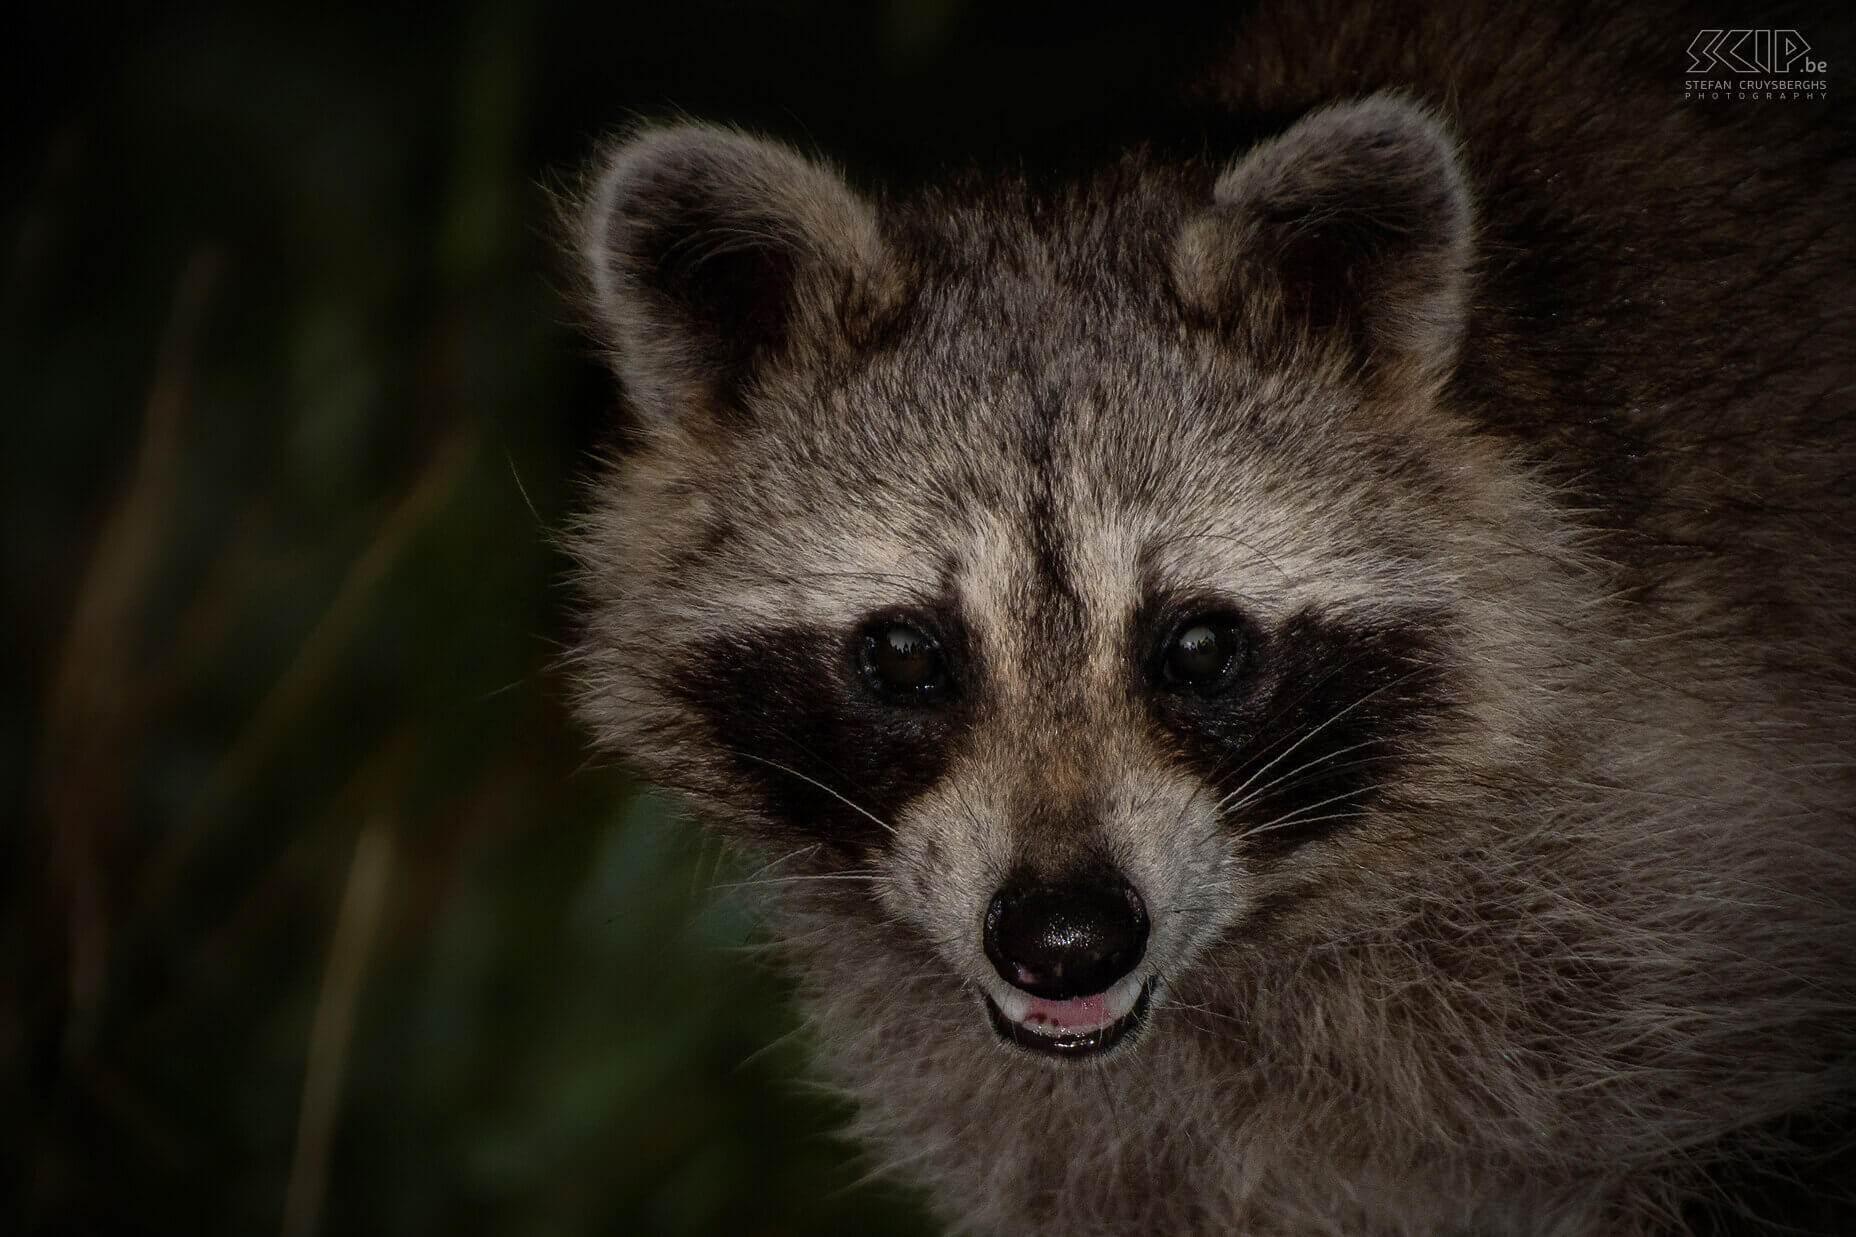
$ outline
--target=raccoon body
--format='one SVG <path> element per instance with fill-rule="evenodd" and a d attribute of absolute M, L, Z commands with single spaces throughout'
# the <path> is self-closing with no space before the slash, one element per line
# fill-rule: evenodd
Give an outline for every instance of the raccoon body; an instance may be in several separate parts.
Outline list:
<path fill-rule="evenodd" d="M 593 308 L 627 398 L 625 440 L 576 539 L 588 614 L 576 665 L 594 732 L 758 856 L 817 1037 L 820 1073 L 858 1101 L 857 1133 L 898 1177 L 925 1184 L 960 1232 L 1552 1234 L 1730 1231 L 1768 1220 L 1844 1232 L 1856 1059 L 1856 825 L 1852 819 L 1851 130 L 1830 104 L 1686 110 L 1675 93 L 1693 21 L 1576 9 L 1526 17 L 1460 4 L 1392 23 L 1331 3 L 1254 14 L 1201 94 L 1223 130 L 1256 138 L 1200 159 L 1135 152 L 1062 186 L 1003 175 L 886 200 L 778 144 L 699 124 L 636 131 L 602 158 L 578 219 Z"/>

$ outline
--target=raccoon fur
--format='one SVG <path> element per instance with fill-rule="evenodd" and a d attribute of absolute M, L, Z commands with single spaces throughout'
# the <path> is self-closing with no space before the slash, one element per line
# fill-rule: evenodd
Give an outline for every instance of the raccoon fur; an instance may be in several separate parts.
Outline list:
<path fill-rule="evenodd" d="M 1321 2 L 1250 13 L 1196 96 L 1232 146 L 1180 157 L 1140 148 L 1068 182 L 967 174 L 902 195 L 857 191 L 830 164 L 731 129 L 691 123 L 636 129 L 603 152 L 575 215 L 594 325 L 624 389 L 624 437 L 574 538 L 586 611 L 576 662 L 581 711 L 598 737 L 756 856 L 815 1034 L 819 1074 L 856 1101 L 856 1134 L 889 1173 L 925 1186 L 955 1232 L 1008 1234 L 1617 1234 L 1856 1230 L 1851 1102 L 1856 1090 L 1856 822 L 1852 822 L 1852 244 L 1856 175 L 1847 111 L 1836 100 L 1685 104 L 1686 47 L 1707 26 L 1791 26 L 1846 72 L 1848 41 L 1809 13 L 1759 23 L 1597 6 L 1397 9 Z"/>

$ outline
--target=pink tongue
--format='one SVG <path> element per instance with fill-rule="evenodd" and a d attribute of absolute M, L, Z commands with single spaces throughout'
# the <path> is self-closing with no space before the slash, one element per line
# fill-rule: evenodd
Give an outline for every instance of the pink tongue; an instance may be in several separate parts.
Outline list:
<path fill-rule="evenodd" d="M 1060 1001 L 1055 1001 L 1033 997 L 1023 1023 L 1034 1026 L 1041 1024 L 1064 1028 L 1094 1026 L 1110 1020 L 1105 993 Z"/>

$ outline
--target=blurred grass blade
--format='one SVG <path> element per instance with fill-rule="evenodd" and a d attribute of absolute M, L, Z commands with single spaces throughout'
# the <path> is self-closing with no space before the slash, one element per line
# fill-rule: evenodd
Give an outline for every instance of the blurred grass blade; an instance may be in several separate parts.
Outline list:
<path fill-rule="evenodd" d="M 369 957 L 390 887 L 395 851 L 392 822 L 381 815 L 369 821 L 357 841 L 332 937 L 330 954 L 310 1033 L 295 1149 L 285 1193 L 281 1237 L 310 1237 L 318 1231 L 328 1174 L 330 1147 L 339 1110 L 349 1045 Z"/>

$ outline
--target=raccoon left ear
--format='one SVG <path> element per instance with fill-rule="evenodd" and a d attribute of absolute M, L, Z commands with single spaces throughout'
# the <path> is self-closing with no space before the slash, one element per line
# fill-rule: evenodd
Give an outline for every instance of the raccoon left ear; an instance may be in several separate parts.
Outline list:
<path fill-rule="evenodd" d="M 1393 94 L 1317 110 L 1232 163 L 1216 180 L 1211 207 L 1184 227 L 1174 254 L 1175 279 L 1186 306 L 1267 356 L 1309 345 L 1335 351 L 1373 377 L 1433 387 L 1449 375 L 1464 331 L 1473 245 L 1470 200 L 1451 137 L 1432 113 Z"/>
<path fill-rule="evenodd" d="M 753 382 L 774 365 L 807 363 L 870 332 L 900 301 L 901 277 L 871 209 L 834 171 L 776 143 L 704 123 L 639 131 L 611 149 L 578 215 L 578 241 L 596 318 L 641 429 L 650 432 L 705 413 L 739 411 Z"/>

